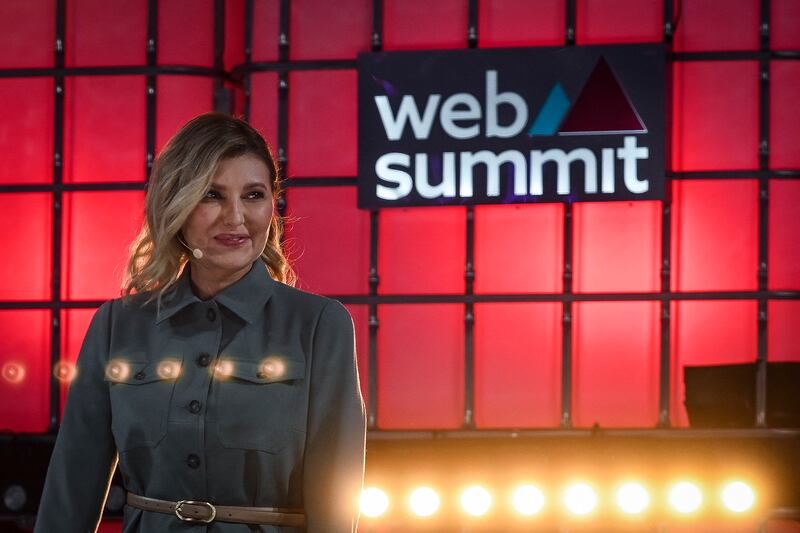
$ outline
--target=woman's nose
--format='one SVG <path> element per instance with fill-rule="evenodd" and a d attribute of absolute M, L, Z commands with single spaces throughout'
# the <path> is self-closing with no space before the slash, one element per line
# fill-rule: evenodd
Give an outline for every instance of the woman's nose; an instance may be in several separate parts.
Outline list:
<path fill-rule="evenodd" d="M 224 216 L 224 224 L 232 228 L 236 228 L 244 223 L 243 207 L 239 199 L 234 199 L 227 204 Z"/>

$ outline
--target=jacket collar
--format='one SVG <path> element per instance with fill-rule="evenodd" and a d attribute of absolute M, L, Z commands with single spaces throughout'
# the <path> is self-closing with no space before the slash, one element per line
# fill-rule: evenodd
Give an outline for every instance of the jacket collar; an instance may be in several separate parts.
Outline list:
<path fill-rule="evenodd" d="M 250 269 L 241 279 L 219 292 L 212 299 L 224 306 L 248 323 L 253 323 L 262 312 L 264 306 L 272 294 L 276 283 L 271 277 L 265 263 L 260 258 L 255 260 Z M 159 324 L 193 303 L 202 301 L 193 292 L 190 280 L 190 264 L 187 264 L 175 285 L 174 289 L 161 301 L 157 311 L 156 323 Z"/>

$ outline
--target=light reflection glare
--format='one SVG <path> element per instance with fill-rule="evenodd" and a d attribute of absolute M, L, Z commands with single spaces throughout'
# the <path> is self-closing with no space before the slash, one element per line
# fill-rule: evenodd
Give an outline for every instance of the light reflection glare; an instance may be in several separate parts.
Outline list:
<path fill-rule="evenodd" d="M 175 379 L 179 376 L 180 372 L 180 362 L 173 360 L 164 360 L 158 364 L 157 369 L 157 375 L 163 379 Z"/>
<path fill-rule="evenodd" d="M 122 360 L 117 359 L 110 361 L 106 368 L 106 376 L 113 381 L 123 381 L 127 379 L 130 374 L 130 365 Z"/>
<path fill-rule="evenodd" d="M 259 377 L 269 379 L 276 379 L 282 377 L 286 371 L 286 364 L 280 357 L 274 356 L 269 356 L 263 360 L 259 366 Z"/>
<path fill-rule="evenodd" d="M 438 493 L 430 487 L 419 487 L 412 492 L 409 499 L 410 506 L 413 513 L 419 516 L 426 517 L 435 513 L 438 509 L 440 505 L 440 499 Z"/>
<path fill-rule="evenodd" d="M 492 500 L 490 493 L 484 488 L 480 486 L 470 486 L 462 492 L 461 502 L 462 507 L 465 512 L 473 516 L 481 516 L 487 513 L 491 506 Z"/>
<path fill-rule="evenodd" d="M 678 483 L 670 490 L 668 499 L 673 508 L 678 512 L 684 514 L 692 513 L 698 509 L 702 503 L 702 494 L 697 486 L 689 482 L 684 481 Z"/>
<path fill-rule="evenodd" d="M 215 374 L 219 377 L 224 377 L 222 378 L 230 377 L 233 373 L 234 367 L 232 362 L 228 360 L 221 360 L 214 366 Z"/>
<path fill-rule="evenodd" d="M 25 366 L 20 363 L 14 362 L 8 362 L 3 365 L 1 373 L 4 380 L 10 383 L 15 384 L 21 383 L 24 379 L 26 374 Z"/>
<path fill-rule="evenodd" d="M 577 483 L 567 488 L 564 495 L 564 502 L 568 510 L 575 515 L 582 516 L 588 514 L 594 510 L 598 502 L 597 496 L 593 488 L 587 484 L 583 483 Z"/>
<path fill-rule="evenodd" d="M 53 373 L 56 379 L 62 383 L 69 383 L 73 381 L 76 376 L 76 368 L 74 364 L 69 362 L 61 361 L 55 365 Z"/>
<path fill-rule="evenodd" d="M 514 508 L 521 514 L 527 516 L 531 516 L 539 512 L 543 508 L 545 501 L 544 495 L 540 489 L 533 485 L 522 485 L 514 492 L 512 500 Z"/>
<path fill-rule="evenodd" d="M 388 508 L 389 502 L 388 497 L 384 491 L 375 487 L 368 487 L 362 491 L 360 499 L 360 508 L 362 513 L 369 517 L 377 517 L 383 515 Z"/>
<path fill-rule="evenodd" d="M 730 510 L 737 513 L 742 513 L 752 508 L 755 502 L 755 494 L 752 488 L 744 482 L 736 481 L 727 484 L 723 489 L 722 494 L 722 499 L 725 506 Z"/>

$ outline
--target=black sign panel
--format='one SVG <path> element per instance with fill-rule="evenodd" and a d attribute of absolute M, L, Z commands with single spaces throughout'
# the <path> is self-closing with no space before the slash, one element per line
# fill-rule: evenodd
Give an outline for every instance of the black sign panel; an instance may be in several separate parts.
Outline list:
<path fill-rule="evenodd" d="M 358 59 L 359 151 L 359 208 L 401 206 L 450 205 L 662 199 L 664 194 L 664 86 L 665 54 L 662 44 L 591 46 L 360 54 Z"/>

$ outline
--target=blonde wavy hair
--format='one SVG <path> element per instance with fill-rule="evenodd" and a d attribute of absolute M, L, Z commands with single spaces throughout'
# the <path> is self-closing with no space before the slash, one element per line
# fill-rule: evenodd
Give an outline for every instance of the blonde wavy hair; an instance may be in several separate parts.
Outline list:
<path fill-rule="evenodd" d="M 265 163 L 270 172 L 273 197 L 276 201 L 282 193 L 278 165 L 263 137 L 251 126 L 242 120 L 222 113 L 211 112 L 196 117 L 184 125 L 168 142 L 156 159 L 147 188 L 145 204 L 145 220 L 139 233 L 130 246 L 122 293 L 123 297 L 150 292 L 145 304 L 160 299 L 176 282 L 189 259 L 189 252 L 178 239 L 182 227 L 195 207 L 207 193 L 221 161 L 245 155 L 256 156 Z M 296 276 L 285 255 L 281 245 L 283 219 L 273 211 L 267 245 L 261 256 L 273 279 L 292 286 L 296 283 Z"/>

